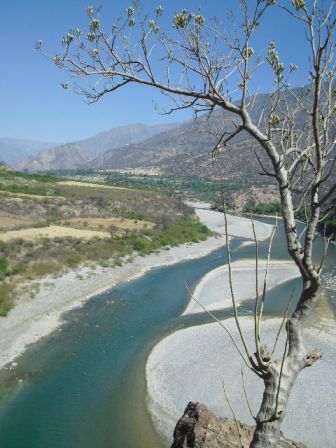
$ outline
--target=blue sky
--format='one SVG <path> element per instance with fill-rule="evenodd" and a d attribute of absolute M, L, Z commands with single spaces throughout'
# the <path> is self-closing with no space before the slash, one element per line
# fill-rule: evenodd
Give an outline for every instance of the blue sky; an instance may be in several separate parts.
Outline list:
<path fill-rule="evenodd" d="M 124 11 L 131 2 L 122 0 L 100 0 L 99 2 L 78 0 L 12 0 L 1 4 L 1 28 L 0 51 L 1 56 L 0 87 L 0 137 L 25 138 L 56 142 L 62 142 L 78 140 L 117 126 L 135 123 L 153 124 L 186 120 L 191 117 L 191 111 L 186 111 L 168 116 L 161 116 L 153 105 L 167 102 L 158 92 L 141 86 L 128 87 L 106 97 L 97 104 L 87 105 L 82 97 L 62 89 L 59 84 L 67 79 L 67 75 L 37 53 L 34 48 L 34 43 L 41 38 L 46 49 L 51 55 L 60 50 L 60 42 L 62 37 L 69 29 L 78 27 L 84 29 L 87 23 L 86 7 L 89 2 L 94 6 L 102 5 L 102 15 L 105 23 L 109 23 L 115 17 Z M 299 69 L 292 82 L 297 85 L 307 82 L 307 58 L 306 45 L 301 28 L 291 19 L 277 8 L 272 8 L 258 32 L 255 43 L 255 47 L 265 48 L 270 40 L 275 39 L 282 59 L 287 63 L 297 63 Z M 163 0 L 159 1 L 143 0 L 143 5 L 146 10 L 153 12 L 158 4 L 162 4 L 165 9 L 164 25 L 170 27 L 172 14 L 182 8 L 195 11 L 199 6 L 206 17 L 223 16 L 227 8 L 237 9 L 238 0 Z M 254 83 L 262 91 L 267 91 L 271 86 L 268 78 L 269 72 L 265 65 Z"/>

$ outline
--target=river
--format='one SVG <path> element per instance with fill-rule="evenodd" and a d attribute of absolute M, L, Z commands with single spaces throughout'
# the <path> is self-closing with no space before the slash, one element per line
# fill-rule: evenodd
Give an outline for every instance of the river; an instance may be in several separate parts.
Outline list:
<path fill-rule="evenodd" d="M 31 346 L 17 361 L 17 365 L 12 369 L 3 370 L 0 374 L 0 447 L 8 448 L 166 448 L 164 442 L 154 428 L 146 406 L 145 364 L 148 356 L 154 345 L 164 337 L 178 329 L 210 321 L 205 315 L 180 316 L 189 301 L 184 282 L 193 288 L 205 274 L 226 262 L 225 249 L 220 249 L 203 258 L 153 270 L 137 280 L 119 286 L 90 300 L 82 307 L 67 314 L 65 324 L 57 331 L 42 341 Z M 288 294 L 299 281 L 293 280 L 273 289 L 269 295 L 267 313 L 278 315 L 283 310 L 275 303 L 280 294 Z M 254 246 L 238 248 L 242 240 L 235 239 L 232 245 L 234 259 L 254 256 Z M 283 234 L 280 230 L 275 240 L 273 258 L 287 258 Z M 336 250 L 333 246 L 326 261 L 326 274 L 334 273 L 334 262 L 336 258 Z M 251 300 L 239 309 L 242 314 L 250 314 L 253 308 Z M 231 309 L 216 313 L 220 318 L 231 317 Z M 266 254 L 267 242 L 260 244 L 261 254 Z M 335 312 L 335 298 L 330 294 L 328 299 Z"/>

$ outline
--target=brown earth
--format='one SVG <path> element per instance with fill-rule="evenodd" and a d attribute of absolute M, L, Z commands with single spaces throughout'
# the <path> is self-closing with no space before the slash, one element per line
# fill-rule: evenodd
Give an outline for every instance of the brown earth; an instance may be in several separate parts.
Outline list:
<path fill-rule="evenodd" d="M 256 205 L 266 203 L 279 203 L 280 201 L 279 193 L 278 188 L 274 185 L 264 185 L 261 187 L 254 186 L 244 190 L 242 189 L 237 191 L 231 192 L 228 196 L 228 205 L 237 213 L 243 212 L 244 208 L 248 203 L 252 203 Z"/>
<path fill-rule="evenodd" d="M 50 226 L 23 229 L 19 230 L 15 230 L 0 232 L 0 241 L 7 242 L 13 240 L 21 239 L 28 241 L 36 241 L 40 240 L 44 238 L 62 238 L 69 237 L 86 240 L 94 238 L 110 238 L 111 236 L 109 232 L 89 230 L 79 229 L 67 227 L 52 225 L 48 225 Z"/>
<path fill-rule="evenodd" d="M 4 216 L 0 216 L 0 230 L 9 230 L 26 227 L 30 227 L 36 223 L 36 221 L 30 219 L 20 218 L 10 217 Z"/>
<path fill-rule="evenodd" d="M 254 428 L 248 425 L 225 418 L 217 416 L 207 409 L 205 405 L 198 403 L 189 402 L 184 412 L 184 414 L 178 422 L 174 431 L 174 442 L 170 448 L 248 448 L 252 438 Z M 303 444 L 297 443 L 281 437 L 277 448 L 305 448 Z"/>

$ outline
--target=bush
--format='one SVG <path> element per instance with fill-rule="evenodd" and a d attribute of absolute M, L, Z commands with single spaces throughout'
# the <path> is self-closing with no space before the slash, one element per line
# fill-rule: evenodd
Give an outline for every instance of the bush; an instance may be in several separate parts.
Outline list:
<path fill-rule="evenodd" d="M 0 257 L 0 273 L 5 273 L 7 271 L 8 263 L 6 258 L 2 257 Z"/>
<path fill-rule="evenodd" d="M 272 215 L 279 214 L 281 211 L 281 207 L 280 203 L 264 203 L 254 204 L 250 202 L 246 204 L 244 208 L 244 212 L 257 214 Z"/>
<path fill-rule="evenodd" d="M 9 311 L 12 307 L 13 305 L 11 297 L 12 293 L 12 286 L 4 282 L 3 281 L 0 285 L 0 316 L 6 316 Z"/>

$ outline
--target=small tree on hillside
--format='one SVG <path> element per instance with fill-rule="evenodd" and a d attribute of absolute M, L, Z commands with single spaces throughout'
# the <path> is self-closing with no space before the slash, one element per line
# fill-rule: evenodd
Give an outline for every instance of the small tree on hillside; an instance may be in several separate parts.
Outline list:
<path fill-rule="evenodd" d="M 87 33 L 77 30 L 69 31 L 62 41 L 63 52 L 52 58 L 57 66 L 75 76 L 76 82 L 72 87 L 64 82 L 63 87 L 72 89 L 93 102 L 129 84 L 140 84 L 156 88 L 171 99 L 173 105 L 167 112 L 188 108 L 211 115 L 214 109 L 222 109 L 231 120 L 231 129 L 225 127 L 218 135 L 218 141 L 212 152 L 214 158 L 243 130 L 261 147 L 264 157 L 259 160 L 264 175 L 270 176 L 278 185 L 281 207 L 289 254 L 300 270 L 302 282 L 301 296 L 295 309 L 286 322 L 287 339 L 283 359 L 273 359 L 272 353 L 265 347 L 260 345 L 259 329 L 261 306 L 257 298 L 256 309 L 255 356 L 251 355 L 243 337 L 237 315 L 236 321 L 244 346 L 243 356 L 247 364 L 264 382 L 265 387 L 260 409 L 256 417 L 256 428 L 251 447 L 268 447 L 277 445 L 290 391 L 299 373 L 305 368 L 314 364 L 322 355 L 318 350 L 307 353 L 303 336 L 303 319 L 310 314 L 319 296 L 323 260 L 316 266 L 313 261 L 313 242 L 322 209 L 331 198 L 336 189 L 332 176 L 335 165 L 335 134 L 336 92 L 334 88 L 335 67 L 334 42 L 335 21 L 332 0 L 323 2 L 298 0 L 279 2 L 275 0 L 241 0 L 242 23 L 232 23 L 230 34 L 218 19 L 209 23 L 201 13 L 190 13 L 184 9 L 173 17 L 171 35 L 159 27 L 164 8 L 158 5 L 152 17 L 144 16 L 137 1 L 127 8 L 125 17 L 118 19 L 106 33 L 101 25 L 100 11 L 88 6 L 89 29 Z M 290 74 L 298 68 L 294 65 L 284 67 L 274 42 L 270 42 L 265 55 L 260 54 L 251 44 L 254 33 L 262 24 L 266 11 L 271 8 L 279 8 L 278 13 L 284 13 L 297 22 L 298 33 L 305 33 L 309 48 L 310 72 L 306 88 L 293 91 L 287 82 Z M 257 80 L 259 66 L 263 61 L 268 63 L 274 76 L 275 86 L 268 103 L 259 111 L 257 120 L 253 119 L 256 99 L 250 92 L 251 78 Z M 304 234 L 299 236 L 294 216 L 293 190 L 299 199 L 296 207 L 307 210 Z M 240 91 L 239 100 L 234 102 L 231 95 Z M 42 42 L 37 42 L 37 49 L 42 52 Z"/>

